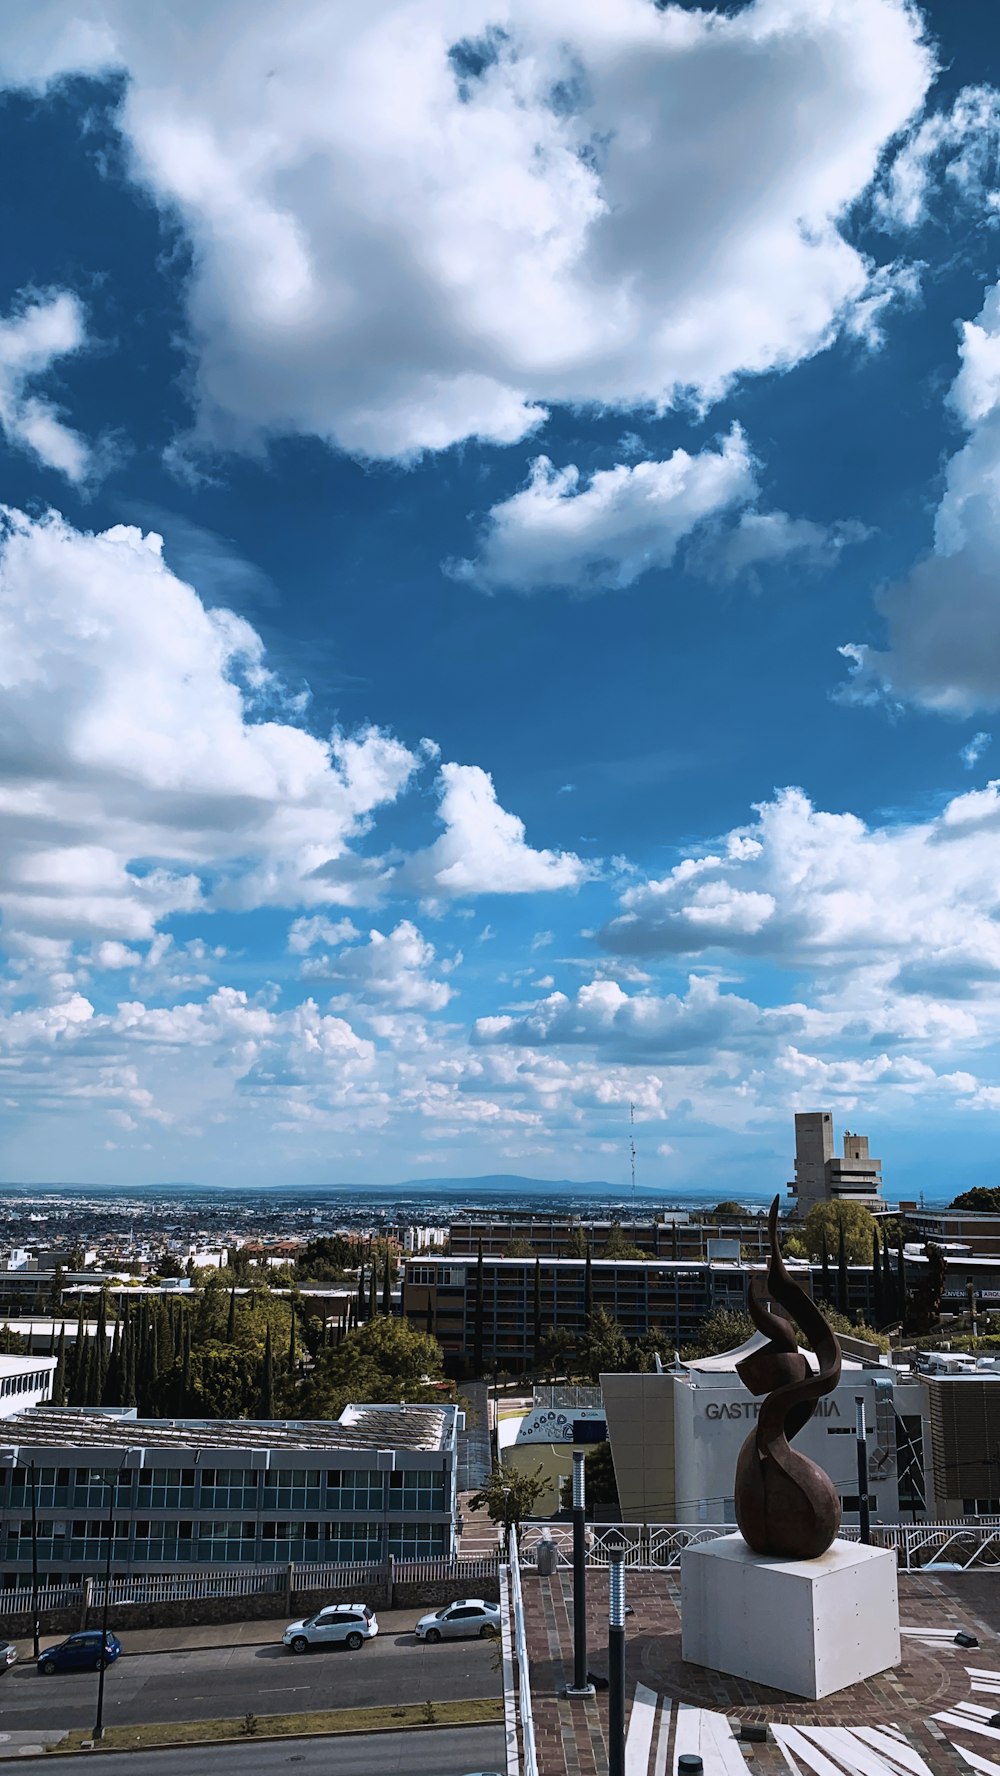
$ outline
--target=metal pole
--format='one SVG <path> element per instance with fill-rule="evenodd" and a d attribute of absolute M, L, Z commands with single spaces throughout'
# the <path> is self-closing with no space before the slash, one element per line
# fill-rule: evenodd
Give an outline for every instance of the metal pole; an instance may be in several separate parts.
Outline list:
<path fill-rule="evenodd" d="M 39 1633 L 38 1586 L 38 1534 L 36 1476 L 35 1463 L 33 1459 L 28 1465 L 30 1479 L 31 1501 L 32 1549 L 32 1621 L 33 1653 L 36 1664 L 39 1657 L 40 1648 Z"/>
<path fill-rule="evenodd" d="M 583 1451 L 574 1451 L 572 1482 L 574 1656 L 574 1676 L 572 1685 L 567 1686 L 565 1693 L 570 1697 L 585 1697 L 595 1693 L 588 1676 L 587 1630 L 586 1615 L 586 1534 L 585 1511 L 585 1456 Z"/>
<path fill-rule="evenodd" d="M 857 1462 L 859 1510 L 860 1541 L 866 1545 L 871 1542 L 868 1485 L 868 1470 L 864 1415 L 864 1396 L 855 1396 L 856 1412 Z"/>
<path fill-rule="evenodd" d="M 625 1610 L 624 1549 L 618 1548 L 610 1551 L 608 1660 L 609 1664 L 608 1749 L 608 1776 L 625 1776 Z"/>
<path fill-rule="evenodd" d="M 120 1470 L 116 1470 L 111 1481 L 107 1482 L 110 1490 L 106 1531 L 106 1551 L 102 1621 L 101 1654 L 98 1667 L 99 1676 L 96 1720 L 93 1736 L 95 1741 L 101 1740 L 104 1734 L 103 1717 L 104 1689 L 106 1661 L 105 1655 L 108 1629 L 109 1605 L 114 1528 L 114 1511 Z"/>

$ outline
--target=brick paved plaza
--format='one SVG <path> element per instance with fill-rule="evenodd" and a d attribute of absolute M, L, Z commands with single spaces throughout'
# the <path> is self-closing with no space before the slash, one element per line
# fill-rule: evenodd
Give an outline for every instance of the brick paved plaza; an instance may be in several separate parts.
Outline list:
<path fill-rule="evenodd" d="M 657 1776 L 674 1771 L 680 1750 L 700 1749 L 707 1775 L 734 1776 L 743 1769 L 764 1776 L 818 1775 L 889 1776 L 955 1776 L 972 1768 L 1000 1775 L 1000 1731 L 988 1727 L 989 1714 L 1000 1709 L 1000 1574 L 899 1575 L 903 1655 L 901 1666 L 817 1703 L 807 1701 L 682 1662 L 678 1574 L 637 1571 L 627 1574 L 628 1617 L 626 1699 L 630 1776 Z M 572 1572 L 562 1568 L 550 1579 L 526 1571 L 523 1583 L 534 1710 L 541 1776 L 607 1776 L 607 1695 L 572 1703 L 560 1695 L 573 1673 Z M 607 1673 L 607 1572 L 588 1570 L 589 1668 L 596 1676 Z M 771 1730 L 766 1744 L 742 1743 L 732 1731 L 739 1722 L 766 1722 Z M 959 1649 L 952 1638 L 959 1628 L 978 1636 L 979 1649 Z M 780 1622 L 763 1629 L 780 1634 Z"/>

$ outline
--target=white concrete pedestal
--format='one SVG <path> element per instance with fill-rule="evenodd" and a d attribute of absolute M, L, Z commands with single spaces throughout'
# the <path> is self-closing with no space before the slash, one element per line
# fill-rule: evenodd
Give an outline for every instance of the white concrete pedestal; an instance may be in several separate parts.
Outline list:
<path fill-rule="evenodd" d="M 901 1662 L 896 1557 L 893 1551 L 836 1540 L 825 1555 L 816 1560 L 789 1562 L 756 1555 L 738 1533 L 686 1548 L 681 1555 L 682 1656 L 685 1660 L 813 1700 L 825 1697 Z"/>

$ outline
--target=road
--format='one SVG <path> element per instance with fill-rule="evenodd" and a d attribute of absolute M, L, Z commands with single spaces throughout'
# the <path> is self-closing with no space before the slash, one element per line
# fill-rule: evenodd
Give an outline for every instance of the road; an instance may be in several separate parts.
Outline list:
<path fill-rule="evenodd" d="M 466 1772 L 499 1772 L 506 1767 L 502 1727 L 423 1730 L 411 1733 L 255 1743 L 248 1741 L 235 1745 L 213 1745 L 210 1754 L 213 1776 L 466 1776 Z M 184 1749 L 129 1753 L 123 1763 L 122 1754 L 83 1753 L 87 1776 L 189 1776 L 193 1764 L 203 1755 Z M 69 1772 L 80 1768 L 75 1759 L 64 1768 Z"/>
<path fill-rule="evenodd" d="M 241 1716 L 251 1709 L 259 1715 L 325 1708 L 498 1696 L 501 1688 L 492 1642 L 466 1640 L 429 1646 L 409 1634 L 383 1634 L 354 1653 L 339 1647 L 293 1657 L 277 1643 L 122 1656 L 106 1673 L 104 1718 L 106 1726 Z M 76 1673 L 44 1678 L 28 1663 L 15 1665 L 0 1680 L 0 1708 L 5 1726 L 12 1729 L 87 1727 L 94 1723 L 97 1683 L 95 1673 Z"/>

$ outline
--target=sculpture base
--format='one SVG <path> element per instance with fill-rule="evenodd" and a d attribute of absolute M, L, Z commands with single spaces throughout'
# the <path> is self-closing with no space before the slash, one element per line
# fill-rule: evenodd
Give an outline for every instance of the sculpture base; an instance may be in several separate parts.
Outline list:
<path fill-rule="evenodd" d="M 755 1554 L 738 1533 L 686 1548 L 681 1555 L 682 1658 L 688 1661 L 815 1701 L 848 1687 L 901 1662 L 896 1553 L 836 1539 L 825 1555 L 810 1561 L 783 1561 Z"/>

